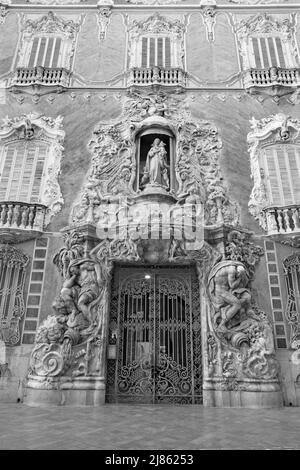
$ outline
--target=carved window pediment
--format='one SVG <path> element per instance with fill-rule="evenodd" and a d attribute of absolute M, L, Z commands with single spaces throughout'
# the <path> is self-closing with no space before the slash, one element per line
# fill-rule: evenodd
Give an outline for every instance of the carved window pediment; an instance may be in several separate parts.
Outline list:
<path fill-rule="evenodd" d="M 23 15 L 22 22 L 22 35 L 21 42 L 15 74 L 10 82 L 10 89 L 19 91 L 22 90 L 31 93 L 37 93 L 41 87 L 50 92 L 66 89 L 69 83 L 76 37 L 81 23 L 70 20 L 66 20 L 50 11 L 49 13 L 35 20 L 27 18 L 27 16 Z"/>
<path fill-rule="evenodd" d="M 42 231 L 49 222 L 52 216 L 60 210 L 63 203 L 61 192 L 57 180 L 60 169 L 60 163 L 63 148 L 62 144 L 65 134 L 62 128 L 62 117 L 54 119 L 34 114 L 30 114 L 11 119 L 7 117 L 0 128 L 0 190 L 1 198 L 0 227 L 23 230 L 35 230 Z"/>
<path fill-rule="evenodd" d="M 129 66 L 131 73 L 128 83 L 130 85 L 149 85 L 184 86 L 185 84 L 183 56 L 184 58 L 184 40 L 185 24 L 178 19 L 171 20 L 156 13 L 145 21 L 141 21 L 133 20 L 128 26 L 129 39 L 130 59 Z"/>
<path fill-rule="evenodd" d="M 251 122 L 253 131 L 248 134 L 248 139 L 250 155 L 251 174 L 254 181 L 254 185 L 251 195 L 249 205 L 250 212 L 257 218 L 261 226 L 270 234 L 285 234 L 299 231 L 300 227 L 299 213 L 300 201 L 300 140 L 299 136 L 300 126 L 300 121 L 281 114 L 277 114 L 257 121 L 253 118 Z"/>
<path fill-rule="evenodd" d="M 295 35 L 295 14 L 291 18 L 277 19 L 271 16 L 265 14 L 263 15 L 257 15 L 247 20 L 243 20 L 236 26 L 236 30 L 240 51 L 242 58 L 244 74 L 244 86 L 246 90 L 252 94 L 261 93 L 277 97 L 291 93 L 300 85 L 299 64 L 298 54 Z"/>

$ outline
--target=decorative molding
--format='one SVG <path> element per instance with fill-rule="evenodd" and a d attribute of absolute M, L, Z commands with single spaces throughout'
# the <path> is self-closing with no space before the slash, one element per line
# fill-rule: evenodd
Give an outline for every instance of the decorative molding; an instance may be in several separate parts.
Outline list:
<path fill-rule="evenodd" d="M 297 280 L 300 264 L 300 253 L 294 253 L 283 260 L 283 265 L 284 271 L 284 275 L 286 280 L 287 292 L 288 296 L 285 314 L 287 321 L 290 326 L 291 330 L 289 342 L 289 347 L 294 350 L 300 350 L 300 314 L 296 300 L 296 289 L 298 292 Z"/>
<path fill-rule="evenodd" d="M 87 1 L 88 0 L 27 0 L 28 3 L 35 4 L 42 4 L 51 5 L 71 5 L 83 3 Z"/>
<path fill-rule="evenodd" d="M 171 41 L 171 54 L 173 62 L 172 67 L 179 67 L 183 68 L 184 63 L 183 60 L 185 54 L 184 41 L 184 35 L 186 28 L 186 24 L 182 21 L 178 19 L 172 19 L 162 16 L 157 12 L 156 12 L 147 19 L 142 21 L 133 20 L 128 23 L 129 44 L 130 58 L 130 68 L 135 67 L 140 67 L 141 65 L 140 61 L 141 55 L 141 38 L 148 35 L 166 35 L 170 37 Z"/>
<path fill-rule="evenodd" d="M 207 40 L 210 42 L 214 42 L 215 38 L 216 13 L 216 6 L 215 4 L 211 4 L 208 2 L 202 2 L 203 20 L 206 27 Z"/>
<path fill-rule="evenodd" d="M 250 197 L 249 205 L 249 211 L 258 221 L 261 226 L 264 230 L 270 230 L 275 223 L 272 223 L 273 215 L 269 212 L 264 213 L 263 209 L 267 208 L 270 204 L 265 183 L 264 174 L 260 161 L 262 150 L 265 146 L 286 143 L 300 144 L 300 120 L 292 118 L 281 113 L 257 120 L 254 117 L 250 120 L 252 131 L 248 134 L 247 139 L 249 146 L 251 174 L 254 184 Z"/>
<path fill-rule="evenodd" d="M 4 24 L 6 17 L 8 13 L 8 7 L 11 3 L 11 1 L 10 0 L 3 2 L 2 0 L 0 3 L 0 24 Z"/>
<path fill-rule="evenodd" d="M 98 2 L 98 7 L 97 20 L 99 28 L 99 40 L 100 42 L 104 40 L 105 40 L 106 36 L 107 28 L 108 27 L 112 11 L 112 7 L 99 7 L 99 3 Z"/>
<path fill-rule="evenodd" d="M 45 205 L 47 209 L 45 217 L 45 225 L 48 225 L 52 217 L 60 211 L 64 201 L 63 200 L 60 188 L 58 182 L 58 177 L 60 170 L 60 165 L 63 149 L 62 143 L 64 139 L 65 133 L 62 128 L 63 117 L 59 115 L 56 119 L 33 113 L 13 118 L 7 117 L 3 119 L 3 123 L 0 127 L 0 144 L 5 145 L 24 140 L 31 140 L 38 139 L 43 141 L 49 145 L 49 153 L 45 162 L 44 173 L 45 175 L 42 180 L 42 193 L 39 203 Z"/>

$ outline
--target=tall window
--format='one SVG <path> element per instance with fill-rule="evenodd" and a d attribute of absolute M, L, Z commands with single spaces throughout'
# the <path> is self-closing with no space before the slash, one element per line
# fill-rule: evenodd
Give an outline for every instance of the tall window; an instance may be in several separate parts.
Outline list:
<path fill-rule="evenodd" d="M 42 181 L 45 163 L 48 154 L 49 146 L 43 142 L 33 141 L 24 141 L 16 143 L 11 143 L 1 148 L 0 149 L 0 200 L 5 201 L 20 201 L 34 203 L 40 202 L 41 185 Z"/>
<path fill-rule="evenodd" d="M 155 66 L 162 67 L 172 67 L 171 52 L 171 41 L 170 37 L 142 37 L 142 49 L 141 66 L 146 68 Z"/>
<path fill-rule="evenodd" d="M 291 145 L 277 145 L 266 148 L 262 151 L 262 158 L 261 163 L 263 167 L 264 171 L 268 197 L 270 204 L 282 206 L 294 204 L 300 204 L 300 150 L 299 146 Z"/>
<path fill-rule="evenodd" d="M 281 37 L 254 37 L 249 40 L 252 45 L 255 63 L 255 68 L 261 69 L 273 67 L 279 67 L 283 68 L 288 67 L 285 56 Z"/>
<path fill-rule="evenodd" d="M 0 337 L 8 344 L 12 345 L 17 344 L 20 338 L 19 322 L 24 313 L 25 309 L 23 295 L 25 276 L 25 269 L 29 260 L 28 256 L 16 249 L 10 246 L 5 246 L 1 245 L 0 248 Z"/>
<path fill-rule="evenodd" d="M 51 68 L 62 67 L 61 58 L 60 52 L 61 52 L 62 39 L 59 37 L 35 37 L 33 41 L 28 63 L 28 67 L 31 68 L 37 66 L 39 66 Z"/>

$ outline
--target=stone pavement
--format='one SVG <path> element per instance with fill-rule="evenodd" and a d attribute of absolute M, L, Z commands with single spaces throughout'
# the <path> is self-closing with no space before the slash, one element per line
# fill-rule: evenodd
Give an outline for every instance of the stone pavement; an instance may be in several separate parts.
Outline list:
<path fill-rule="evenodd" d="M 0 450 L 27 449 L 53 450 L 60 449 L 72 450 L 80 449 L 151 450 L 240 449 L 300 449 L 300 408 L 264 409 L 205 408 L 201 406 L 129 405 L 106 405 L 102 407 L 55 407 L 37 408 L 19 404 L 0 404 Z"/>

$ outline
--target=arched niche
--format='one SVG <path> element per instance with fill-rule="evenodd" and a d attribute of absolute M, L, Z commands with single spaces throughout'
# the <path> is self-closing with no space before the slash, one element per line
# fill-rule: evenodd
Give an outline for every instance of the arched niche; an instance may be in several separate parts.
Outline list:
<path fill-rule="evenodd" d="M 136 139 L 136 172 L 135 189 L 136 191 L 144 189 L 142 181 L 148 153 L 151 148 L 154 141 L 157 138 L 165 144 L 164 147 L 167 153 L 166 158 L 167 164 L 169 167 L 168 171 L 169 181 L 169 187 L 166 191 L 176 191 L 178 185 L 175 175 L 175 157 L 176 141 L 175 136 L 170 129 L 156 125 L 144 129 L 137 134 Z"/>

